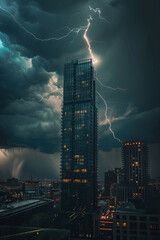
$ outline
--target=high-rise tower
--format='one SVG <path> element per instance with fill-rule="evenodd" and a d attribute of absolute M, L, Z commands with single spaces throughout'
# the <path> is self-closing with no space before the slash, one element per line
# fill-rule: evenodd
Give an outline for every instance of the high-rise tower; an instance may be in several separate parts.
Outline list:
<path fill-rule="evenodd" d="M 61 169 L 62 185 L 62 209 L 67 210 L 79 209 L 80 210 L 84 208 L 89 209 L 94 209 L 97 205 L 97 111 L 95 105 L 95 91 L 94 68 L 91 60 L 79 61 L 75 60 L 65 65 L 64 72 L 64 93 L 62 117 L 62 165 Z"/>
<path fill-rule="evenodd" d="M 140 141 L 130 141 L 128 142 L 124 142 L 123 144 L 122 151 L 123 163 L 124 173 L 125 183 L 127 187 L 128 185 L 129 198 L 140 198 L 144 197 L 144 195 L 145 189 L 148 183 L 149 178 L 148 169 L 148 151 L 147 146 L 144 142 Z"/>
<path fill-rule="evenodd" d="M 95 81 L 93 64 L 91 59 L 87 60 L 81 61 L 76 60 L 66 64 L 64 68 L 64 92 L 62 116 L 62 139 L 61 184 L 62 188 L 61 201 L 61 207 L 63 212 L 80 212 L 82 216 L 87 212 L 90 218 L 87 217 L 87 221 L 93 220 L 93 216 L 92 214 L 97 208 L 97 110 L 95 104 Z M 89 236 L 92 235 L 92 223 L 88 229 L 81 231 L 87 227 L 83 226 L 79 231 L 81 236 L 85 234 Z M 86 221 L 85 222 L 81 225 L 85 225 Z"/>

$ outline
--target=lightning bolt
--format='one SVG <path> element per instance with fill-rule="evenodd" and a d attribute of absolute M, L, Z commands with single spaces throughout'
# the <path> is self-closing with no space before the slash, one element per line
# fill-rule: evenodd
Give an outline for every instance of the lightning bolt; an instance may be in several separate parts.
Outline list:
<path fill-rule="evenodd" d="M 94 65 L 95 64 L 99 62 L 95 55 L 93 53 L 91 46 L 90 41 L 87 35 L 89 29 L 91 24 L 92 19 L 93 20 L 91 16 L 87 19 L 88 23 L 88 24 L 85 30 L 83 37 L 87 44 L 88 48 L 88 50 L 92 59 Z M 122 144 L 122 141 L 118 138 L 115 136 L 114 130 L 113 132 L 111 122 L 107 116 L 108 108 L 107 104 L 105 100 L 99 92 L 97 91 L 98 94 L 102 100 L 105 105 L 106 111 L 105 109 L 105 114 L 106 124 L 108 121 L 109 127 L 109 129 L 114 139 L 118 141 Z M 127 89 L 117 88 L 113 88 L 109 86 L 105 85 L 96 77 L 96 80 L 103 86 L 109 89 L 116 91 L 119 90 L 124 91 Z M 98 8 L 94 9 L 89 6 L 89 8 L 90 10 L 96 12 L 94 13 L 98 13 L 100 19 L 105 20 L 107 19 L 102 18 L 101 14 L 101 10 Z"/>
<path fill-rule="evenodd" d="M 68 32 L 64 35 L 60 37 L 56 37 L 44 38 L 40 38 L 38 37 L 33 33 L 24 27 L 15 17 L 11 12 L 6 9 L 5 9 L 0 6 L 0 10 L 1 10 L 6 13 L 10 15 L 16 24 L 23 30 L 30 35 L 35 39 L 42 42 L 45 42 L 53 40 L 58 41 L 63 39 L 67 37 L 72 33 L 76 33 L 77 35 L 80 31 L 84 31 L 86 30 L 86 26 L 81 26 L 78 28 L 73 28 L 71 29 L 70 27 L 66 26 L 66 27 L 68 30 Z"/>
<path fill-rule="evenodd" d="M 97 92 L 99 96 L 102 100 L 105 105 L 105 109 L 106 107 L 105 112 L 105 117 L 106 123 L 107 121 L 109 125 L 109 129 L 112 134 L 113 138 L 118 141 L 122 144 L 122 141 L 118 138 L 116 137 L 114 131 L 112 129 L 111 121 L 109 119 L 107 115 L 108 109 L 108 108 L 107 104 L 105 100 L 102 96 L 98 91 L 95 92 Z"/>
<path fill-rule="evenodd" d="M 89 18 L 87 20 L 88 23 L 87 26 L 82 26 L 75 28 L 71 28 L 67 26 L 66 27 L 68 30 L 68 32 L 64 35 L 60 37 L 41 38 L 37 37 L 37 36 L 22 25 L 15 17 L 11 12 L 1 6 L 0 5 L 0 10 L 1 10 L 11 16 L 11 17 L 18 26 L 23 30 L 30 35 L 35 39 L 42 42 L 46 42 L 49 41 L 54 40 L 58 41 L 63 39 L 67 37 L 72 33 L 76 33 L 78 36 L 78 34 L 80 31 L 84 31 L 84 33 L 83 37 L 85 40 L 87 44 L 88 48 L 88 50 L 93 61 L 93 64 L 95 64 L 99 61 L 98 60 L 95 56 L 92 51 L 90 42 L 87 36 L 87 33 L 90 27 L 92 18 L 90 15 Z M 101 17 L 101 10 L 99 13 L 99 10 L 95 10 L 96 13 L 98 11 L 99 16 Z M 89 9 L 93 11 L 94 9 L 89 6 Z"/>
<path fill-rule="evenodd" d="M 101 16 L 101 10 L 98 8 L 95 9 L 93 8 L 89 5 L 89 10 L 95 12 L 96 14 L 97 12 L 100 19 L 106 21 L 104 22 L 110 23 L 107 19 Z"/>
<path fill-rule="evenodd" d="M 89 38 L 88 38 L 87 34 L 91 25 L 91 21 L 93 20 L 91 14 L 87 20 L 88 23 L 87 26 L 82 26 L 75 28 L 71 28 L 67 26 L 64 28 L 68 29 L 68 32 L 62 36 L 60 37 L 41 38 L 36 36 L 36 35 L 23 26 L 15 17 L 11 12 L 4 8 L 0 6 L 0 10 L 8 14 L 20 28 L 30 35 L 35 39 L 42 42 L 45 42 L 53 40 L 58 41 L 68 37 L 72 33 L 79 34 L 79 32 L 84 31 L 83 37 L 88 47 L 88 50 L 91 58 L 94 65 L 98 63 L 99 61 L 99 59 L 95 55 L 92 50 Z M 102 100 L 105 105 L 106 111 L 105 109 L 105 114 L 106 124 L 108 121 L 109 127 L 109 129 L 112 134 L 113 138 L 121 143 L 122 143 L 120 139 L 116 137 L 114 132 L 112 129 L 111 123 L 107 116 L 108 108 L 107 104 L 105 100 L 99 92 L 97 91 L 98 94 Z M 90 6 L 89 5 L 89 10 L 95 13 L 97 13 L 100 19 L 105 21 L 105 22 L 109 23 L 109 21 L 103 17 L 101 15 L 101 10 L 98 8 L 95 9 Z M 104 87 L 115 91 L 119 90 L 124 91 L 127 89 L 119 88 L 115 88 L 105 85 L 96 77 L 96 80 Z M 46 96 L 43 96 L 39 94 L 40 98 L 40 102 L 42 101 L 46 101 Z"/>
<path fill-rule="evenodd" d="M 91 45 L 87 35 L 89 29 L 91 24 L 92 17 L 91 16 L 87 19 L 88 23 L 88 24 L 85 30 L 83 37 L 87 44 L 88 48 L 88 50 L 92 59 L 93 63 L 94 64 L 95 64 L 99 61 L 98 60 L 93 53 L 92 48 L 91 50 Z"/>
<path fill-rule="evenodd" d="M 102 86 L 111 90 L 116 91 L 120 90 L 121 91 L 125 91 L 128 89 L 118 88 L 120 87 L 114 88 L 107 85 L 105 85 L 100 81 L 98 77 L 96 77 L 96 79 L 100 84 Z"/>

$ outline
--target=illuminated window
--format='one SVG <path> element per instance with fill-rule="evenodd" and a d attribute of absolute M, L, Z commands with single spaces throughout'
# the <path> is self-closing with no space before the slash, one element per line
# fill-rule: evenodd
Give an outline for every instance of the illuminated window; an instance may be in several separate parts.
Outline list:
<path fill-rule="evenodd" d="M 81 183 L 81 180 L 79 179 L 74 179 L 74 182 L 79 183 Z"/>
<path fill-rule="evenodd" d="M 138 166 L 140 164 L 137 162 L 135 162 L 135 166 Z"/>
<path fill-rule="evenodd" d="M 64 145 L 64 148 L 66 148 L 66 145 Z"/>
<path fill-rule="evenodd" d="M 80 172 L 80 170 L 79 169 L 75 169 L 74 172 Z"/>
<path fill-rule="evenodd" d="M 118 222 L 116 222 L 116 227 L 119 228 L 120 227 L 120 223 Z"/>
<path fill-rule="evenodd" d="M 79 158 L 79 155 L 74 155 L 74 158 Z"/>
<path fill-rule="evenodd" d="M 123 222 L 123 227 L 126 227 L 127 225 L 127 223 L 125 222 Z"/>
<path fill-rule="evenodd" d="M 71 182 L 71 179 L 62 179 L 62 182 L 66 183 Z"/>
<path fill-rule="evenodd" d="M 82 183 L 87 183 L 87 180 L 86 179 L 82 179 Z"/>
<path fill-rule="evenodd" d="M 87 172 L 87 169 L 81 169 L 81 172 Z"/>

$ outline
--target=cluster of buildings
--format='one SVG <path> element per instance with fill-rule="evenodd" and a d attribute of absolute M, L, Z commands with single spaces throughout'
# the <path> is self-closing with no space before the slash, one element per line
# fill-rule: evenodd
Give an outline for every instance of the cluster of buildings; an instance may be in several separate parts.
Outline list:
<path fill-rule="evenodd" d="M 127 142 L 124 142 L 122 146 L 122 155 L 123 167 L 121 168 L 116 168 L 115 170 L 111 170 L 105 173 L 105 197 L 110 199 L 113 198 L 116 200 L 114 201 L 118 203 L 124 202 L 128 202 L 128 200 L 132 198 L 141 199 L 146 197 L 148 191 L 150 178 L 149 176 L 148 159 L 148 151 L 147 146 L 144 142 L 140 141 L 131 141 Z"/>
<path fill-rule="evenodd" d="M 64 75 L 64 93 L 62 113 L 62 128 L 61 173 L 61 208 L 62 214 L 66 214 L 70 220 L 68 227 L 71 230 L 71 239 L 105 239 L 124 240 L 145 239 L 158 240 L 160 236 L 160 216 L 153 212 L 148 210 L 149 208 L 150 191 L 153 191 L 155 195 L 159 197 L 160 193 L 159 189 L 153 187 L 154 183 L 150 184 L 148 161 L 148 149 L 146 144 L 142 141 L 128 141 L 123 143 L 122 152 L 123 168 L 119 168 L 105 173 L 105 184 L 103 193 L 103 187 L 99 185 L 99 190 L 97 191 L 97 113 L 95 102 L 95 75 L 92 60 L 78 61 L 76 60 L 69 63 L 65 64 Z M 105 200 L 98 205 L 97 198 Z"/>
<path fill-rule="evenodd" d="M 17 202 L 22 200 L 26 200 L 38 198 L 45 198 L 54 200 L 55 207 L 56 205 L 57 207 L 60 203 L 60 182 L 56 180 L 50 180 L 46 179 L 37 181 L 38 180 L 30 180 L 20 181 L 16 178 L 12 178 L 0 183 L 0 206 L 2 206 L 8 203 Z"/>
<path fill-rule="evenodd" d="M 159 205 L 160 193 L 160 189 L 159 184 L 160 178 L 150 179 L 149 173 L 148 160 L 148 151 L 147 146 L 144 142 L 140 141 L 129 141 L 123 143 L 122 148 L 122 155 L 123 167 L 108 171 L 105 174 L 104 192 L 102 196 L 103 200 L 107 201 L 107 211 L 102 213 L 100 219 L 100 228 L 103 236 L 104 236 L 108 239 L 120 240 L 125 239 L 153 239 L 158 240 L 160 236 L 160 210 Z"/>
<path fill-rule="evenodd" d="M 20 182 L 16 179 L 9 179 L 4 183 L 0 182 L 0 203 L 17 200 L 29 200 L 42 197 L 53 200 L 54 206 L 59 206 L 59 209 L 54 216 L 54 222 L 59 222 L 59 228 L 68 229 L 67 234 L 65 239 L 82 240 L 90 239 L 95 240 L 145 240 L 160 240 L 160 210 L 158 213 L 160 194 L 160 179 L 158 178 L 154 181 L 150 179 L 149 175 L 148 156 L 148 149 L 146 143 L 142 141 L 127 141 L 122 144 L 122 168 L 116 168 L 105 173 L 105 181 L 104 186 L 101 182 L 98 186 L 97 179 L 98 165 L 97 154 L 98 150 L 97 145 L 98 126 L 97 121 L 97 110 L 95 102 L 96 89 L 95 88 L 95 73 L 91 58 L 88 60 L 80 61 L 76 60 L 66 64 L 64 70 L 64 93 L 62 113 L 62 134 L 61 157 L 61 182 L 48 180 L 38 181 L 28 180 L 24 182 Z M 45 202 L 45 206 L 50 204 L 50 202 Z M 39 205 L 44 204 L 42 199 Z"/>

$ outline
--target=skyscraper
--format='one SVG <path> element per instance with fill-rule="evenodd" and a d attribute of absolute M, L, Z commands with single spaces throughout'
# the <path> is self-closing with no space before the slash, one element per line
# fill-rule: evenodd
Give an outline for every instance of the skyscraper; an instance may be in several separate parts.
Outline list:
<path fill-rule="evenodd" d="M 128 186 L 129 198 L 140 198 L 144 197 L 144 195 L 145 189 L 148 183 L 149 178 L 148 167 L 148 151 L 147 146 L 144 142 L 140 141 L 131 141 L 127 142 L 123 143 L 122 151 L 123 163 L 124 173 L 125 185 Z"/>
<path fill-rule="evenodd" d="M 72 61 L 71 63 L 65 64 L 64 75 L 64 95 L 62 119 L 62 191 L 62 209 L 69 210 L 85 208 L 95 208 L 97 204 L 97 111 L 95 105 L 95 86 L 93 65 L 91 60 L 87 60 L 83 61 Z"/>
<path fill-rule="evenodd" d="M 61 207 L 63 211 L 90 213 L 91 215 L 97 208 L 97 110 L 95 104 L 95 80 L 94 76 L 95 74 L 91 58 L 88 60 L 80 61 L 76 60 L 66 64 L 64 68 L 64 92 L 62 116 L 62 145 L 61 178 L 62 185 L 61 203 Z M 89 229 L 90 233 L 84 233 L 89 236 L 93 234 Z M 81 237 L 85 231 L 80 230 Z M 93 219 L 92 215 L 89 219 Z"/>

